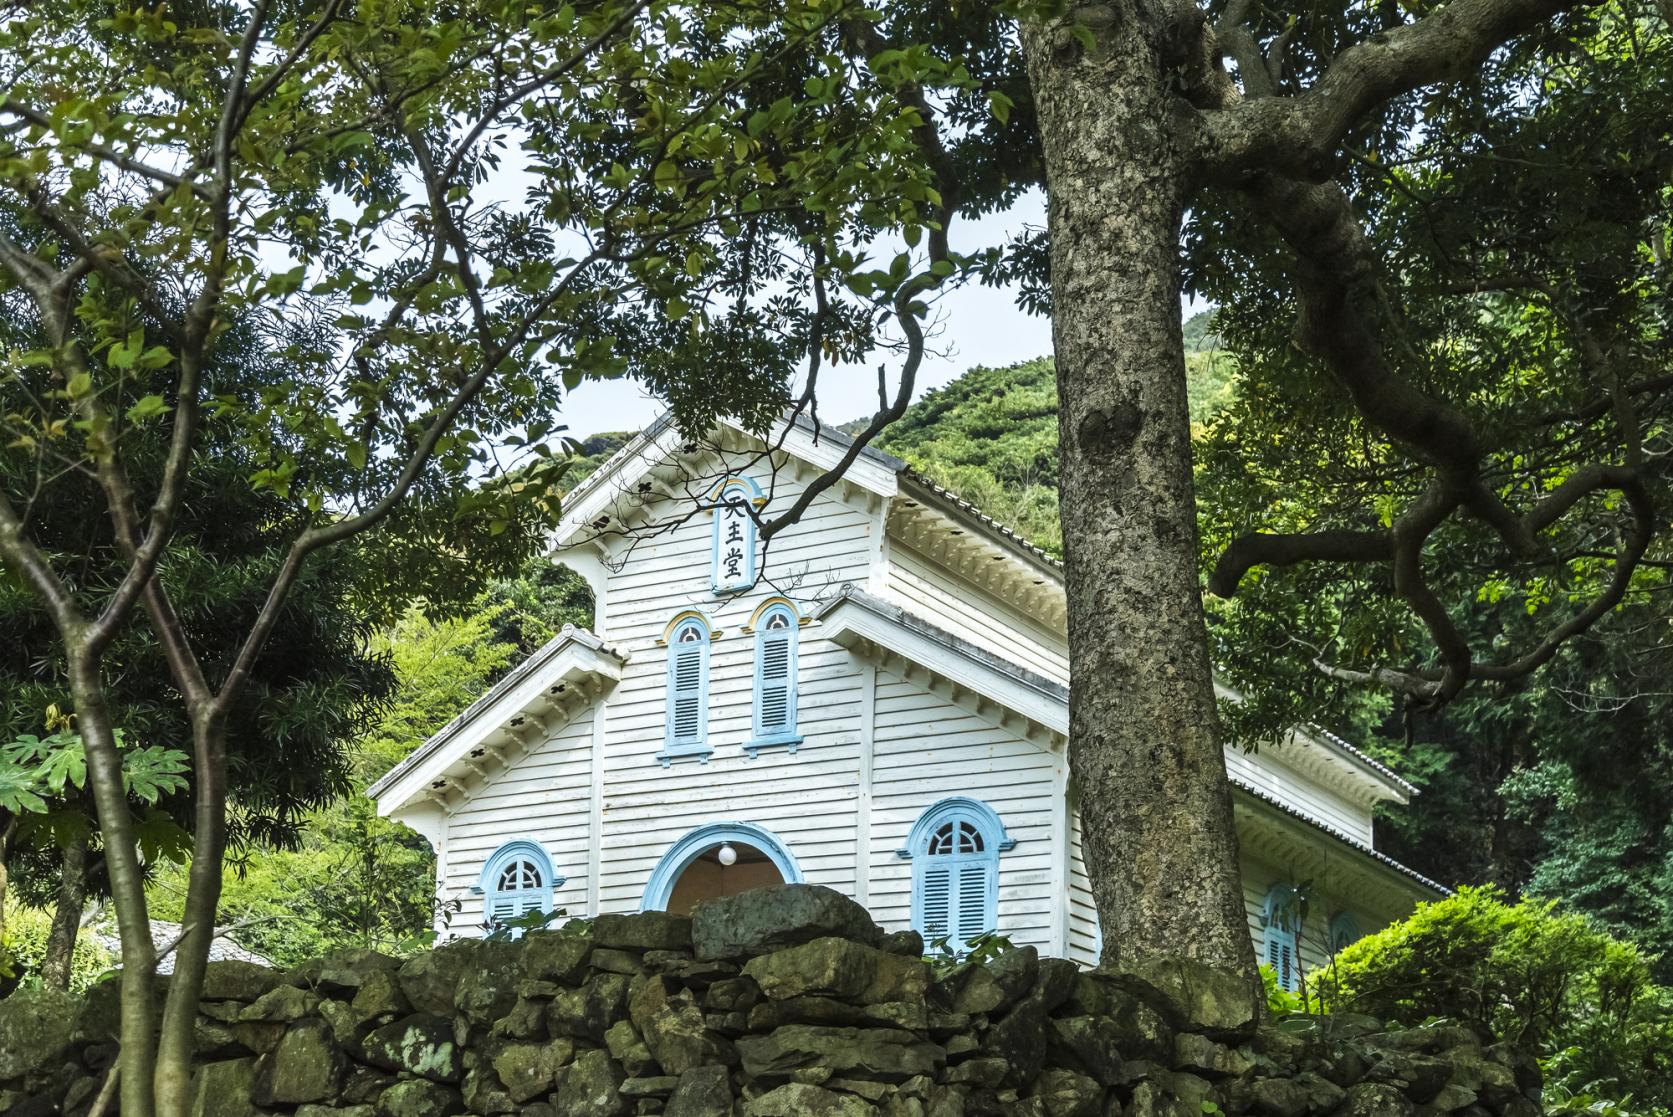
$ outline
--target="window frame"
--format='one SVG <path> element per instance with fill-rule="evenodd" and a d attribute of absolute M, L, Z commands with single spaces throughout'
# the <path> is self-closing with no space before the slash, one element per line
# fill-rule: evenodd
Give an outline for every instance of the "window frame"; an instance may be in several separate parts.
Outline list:
<path fill-rule="evenodd" d="M 1262 915 L 1263 935 L 1261 962 L 1274 968 L 1279 988 L 1293 993 L 1300 991 L 1302 979 L 1302 962 L 1300 954 L 1300 929 L 1305 917 L 1305 899 L 1300 889 L 1286 881 L 1277 881 L 1270 886 L 1264 899 Z"/>
<path fill-rule="evenodd" d="M 794 604 L 785 599 L 776 599 L 765 603 L 757 609 L 751 623 L 755 636 L 753 669 L 751 738 L 743 746 L 749 759 L 755 759 L 763 748 L 783 747 L 788 755 L 794 755 L 803 739 L 799 724 L 799 651 L 801 616 Z M 784 726 L 769 731 L 763 727 L 767 682 L 765 674 L 768 641 L 783 640 L 786 646 L 784 679 L 786 719 Z M 774 618 L 784 618 L 785 627 L 776 629 L 769 627 Z"/>
<path fill-rule="evenodd" d="M 710 669 L 711 661 L 710 649 L 716 631 L 704 616 L 694 611 L 687 611 L 675 617 L 666 631 L 664 642 L 666 646 L 664 732 L 663 747 L 655 759 L 667 768 L 677 759 L 694 757 L 704 764 L 713 751 L 708 739 Z M 688 654 L 697 656 L 695 697 L 697 705 L 697 732 L 693 737 L 676 737 L 677 703 L 685 692 L 677 684 L 681 657 Z M 697 633 L 696 640 L 682 639 L 685 633 Z"/>
<path fill-rule="evenodd" d="M 527 839 L 517 839 L 502 844 L 487 858 L 473 891 L 483 897 L 481 926 L 485 934 L 492 934 L 498 928 L 492 914 L 499 898 L 503 896 L 520 897 L 516 902 L 526 905 L 505 918 L 517 919 L 536 909 L 549 914 L 555 910 L 555 892 L 566 883 L 566 877 L 556 873 L 551 857 L 541 844 Z M 499 880 L 512 862 L 528 861 L 542 882 L 532 889 L 500 889 Z M 522 930 L 512 931 L 512 938 L 522 937 Z"/>
<path fill-rule="evenodd" d="M 897 850 L 897 856 L 913 861 L 911 900 L 911 926 L 929 942 L 942 937 L 927 926 L 928 873 L 946 864 L 953 873 L 948 883 L 947 944 L 957 956 L 966 953 L 972 938 L 999 931 L 998 894 L 1001 854 L 1015 847 L 1016 839 L 1007 834 L 997 813 L 986 802 L 967 796 L 953 796 L 935 802 L 922 813 L 913 826 L 905 846 Z M 982 929 L 967 937 L 959 929 L 965 912 L 957 900 L 964 890 L 963 875 L 974 866 L 983 873 Z M 982 849 L 974 853 L 929 854 L 929 843 L 948 825 L 968 824 L 982 840 Z"/>

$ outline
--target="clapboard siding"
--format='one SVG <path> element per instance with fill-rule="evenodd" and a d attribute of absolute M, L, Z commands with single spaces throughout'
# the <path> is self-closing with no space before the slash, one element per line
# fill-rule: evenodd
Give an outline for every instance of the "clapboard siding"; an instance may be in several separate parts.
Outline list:
<path fill-rule="evenodd" d="M 478 934 L 481 929 L 483 896 L 475 891 L 485 862 L 504 843 L 518 839 L 534 840 L 544 848 L 565 883 L 554 895 L 555 906 L 577 916 L 585 911 L 588 869 L 588 811 L 593 715 L 585 712 L 554 730 L 547 738 L 511 760 L 508 767 L 473 785 L 467 797 L 450 814 L 446 823 L 444 863 L 438 866 L 442 898 L 460 905 L 450 924 L 451 933 Z"/>
<path fill-rule="evenodd" d="M 909 926 L 912 863 L 897 856 L 917 818 L 936 801 L 951 795 L 967 795 L 983 800 L 997 813 L 1016 847 L 999 855 L 998 929 L 1017 943 L 1049 947 L 1053 934 L 1052 816 L 1061 758 L 884 672 L 879 672 L 876 690 L 870 848 L 870 908 L 880 923 L 891 928 Z"/>
<path fill-rule="evenodd" d="M 1083 830 L 1079 809 L 1071 805 L 1070 815 L 1070 868 L 1069 925 L 1067 957 L 1086 966 L 1097 966 L 1102 949 L 1096 906 L 1084 857 Z"/>
<path fill-rule="evenodd" d="M 1372 841 L 1373 820 L 1371 808 L 1355 802 L 1288 766 L 1284 760 L 1285 744 L 1263 748 L 1255 753 L 1228 747 L 1225 753 L 1228 773 L 1316 820 L 1368 844 Z"/>
<path fill-rule="evenodd" d="M 896 539 L 892 541 L 884 592 L 921 618 L 985 649 L 1062 683 L 1069 679 L 1066 635 L 1046 628 Z"/>

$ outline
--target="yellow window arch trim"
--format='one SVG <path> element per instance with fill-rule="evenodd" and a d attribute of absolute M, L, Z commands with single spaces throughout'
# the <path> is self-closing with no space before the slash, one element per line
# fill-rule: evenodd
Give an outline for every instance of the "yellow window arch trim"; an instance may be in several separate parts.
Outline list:
<path fill-rule="evenodd" d="M 748 496 L 748 501 L 757 508 L 764 507 L 769 500 L 756 482 L 744 475 L 733 475 L 722 479 L 709 492 L 707 498 L 711 505 L 719 505 L 727 490 L 733 488 L 742 489 Z"/>
<path fill-rule="evenodd" d="M 675 629 L 688 620 L 694 619 L 700 622 L 708 632 L 710 641 L 713 642 L 719 638 L 724 630 L 716 626 L 709 616 L 699 609 L 691 608 L 679 612 L 666 624 L 663 634 L 655 642 L 660 645 L 667 645 Z"/>
<path fill-rule="evenodd" d="M 759 625 L 764 614 L 769 610 L 777 606 L 783 606 L 788 608 L 797 621 L 798 627 L 804 627 L 810 624 L 811 620 L 793 600 L 781 595 L 774 595 L 763 600 L 755 609 L 748 620 L 739 630 L 743 633 L 753 633 Z"/>

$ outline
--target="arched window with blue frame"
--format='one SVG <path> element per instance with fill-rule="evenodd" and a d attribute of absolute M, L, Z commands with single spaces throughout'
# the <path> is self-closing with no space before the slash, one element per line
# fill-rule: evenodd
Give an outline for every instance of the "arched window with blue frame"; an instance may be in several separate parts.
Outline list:
<path fill-rule="evenodd" d="M 707 743 L 710 644 L 713 632 L 707 621 L 697 612 L 687 612 L 675 618 L 665 636 L 667 652 L 665 730 L 664 747 L 658 758 L 666 768 L 677 758 L 694 756 L 704 763 L 712 750 Z"/>
<path fill-rule="evenodd" d="M 801 740 L 798 729 L 797 709 L 799 613 L 792 603 L 781 599 L 762 604 L 752 619 L 755 636 L 754 689 L 751 739 L 745 745 L 747 755 L 754 759 L 761 748 L 782 747 L 793 754 Z"/>
<path fill-rule="evenodd" d="M 1337 953 L 1359 940 L 1364 935 L 1359 922 L 1351 913 L 1345 911 L 1336 913 L 1329 925 L 1330 946 L 1332 953 Z"/>
<path fill-rule="evenodd" d="M 1301 980 L 1301 962 L 1299 952 L 1300 931 L 1305 917 L 1305 897 L 1301 890 L 1288 882 L 1278 881 L 1269 888 L 1263 905 L 1262 920 L 1264 927 L 1262 961 L 1274 970 L 1279 987 L 1292 992 L 1299 990 Z"/>
<path fill-rule="evenodd" d="M 485 863 L 477 888 L 483 896 L 483 927 L 490 933 L 535 911 L 550 913 L 553 909 L 553 894 L 565 879 L 556 875 L 550 857 L 538 843 L 518 839 L 500 846 Z M 523 931 L 520 927 L 511 933 L 519 938 Z"/>
<path fill-rule="evenodd" d="M 713 496 L 712 589 L 718 595 L 734 594 L 751 588 L 756 583 L 757 514 L 764 501 L 760 487 L 748 477 L 729 477 L 718 485 Z"/>
<path fill-rule="evenodd" d="M 914 824 L 906 846 L 896 852 L 913 861 L 911 925 L 931 944 L 942 943 L 954 954 L 963 954 L 977 937 L 999 930 L 997 913 L 999 854 L 1013 848 L 1016 840 L 1007 835 L 997 814 L 986 803 L 962 795 L 941 800 L 929 807 Z"/>

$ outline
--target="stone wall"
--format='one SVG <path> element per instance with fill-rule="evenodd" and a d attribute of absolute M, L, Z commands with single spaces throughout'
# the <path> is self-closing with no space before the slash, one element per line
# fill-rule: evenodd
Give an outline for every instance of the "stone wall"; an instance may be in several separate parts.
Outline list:
<path fill-rule="evenodd" d="M 977 1117 L 1196 1117 L 1217 1113 L 1285 1116 L 1538 1115 L 1539 1075 L 1531 1060 L 1450 1025 L 1383 1033 L 1365 1019 L 1260 1021 L 1243 984 L 1210 970 L 1175 962 L 1136 975 L 1088 971 L 1024 948 L 938 976 L 923 961 L 917 934 L 883 934 L 859 906 L 829 889 L 786 885 L 705 903 L 691 919 L 659 913 L 605 917 L 511 942 L 457 941 L 404 961 L 369 952 L 339 952 L 282 974 L 238 961 L 211 964 L 196 1030 L 200 1060 L 193 1117 L 441 1117 L 516 1114 L 526 1117 Z M 0 1003 L 0 1112 L 9 1117 L 86 1114 L 114 1054 L 115 986 L 107 982 L 81 1003 L 30 991 Z"/>

